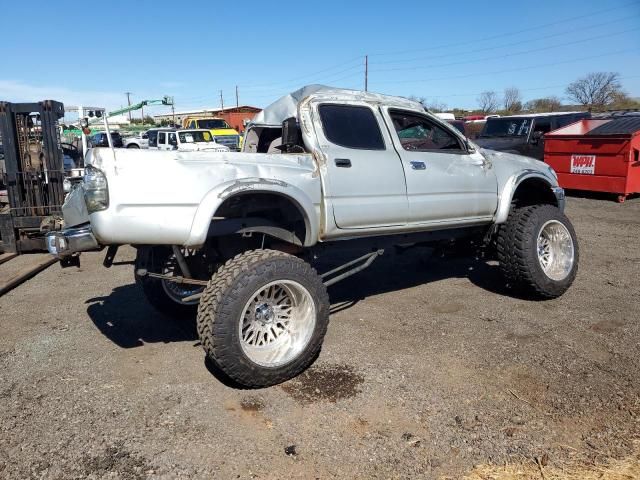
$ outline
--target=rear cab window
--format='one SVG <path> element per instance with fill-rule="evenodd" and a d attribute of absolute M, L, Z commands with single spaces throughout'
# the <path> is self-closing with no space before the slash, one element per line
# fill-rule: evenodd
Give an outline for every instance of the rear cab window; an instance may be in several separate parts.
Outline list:
<path fill-rule="evenodd" d="M 320 104 L 318 109 L 325 136 L 332 143 L 346 148 L 368 150 L 386 150 L 379 124 L 372 110 L 366 106 L 327 104 Z"/>

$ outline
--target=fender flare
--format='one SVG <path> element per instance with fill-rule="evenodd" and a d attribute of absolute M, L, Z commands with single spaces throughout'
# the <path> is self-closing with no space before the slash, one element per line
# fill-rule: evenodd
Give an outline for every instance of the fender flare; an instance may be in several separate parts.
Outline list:
<path fill-rule="evenodd" d="M 223 202 L 236 195 L 250 193 L 269 193 L 279 195 L 291 201 L 298 209 L 304 218 L 305 226 L 305 233 L 304 246 L 311 246 L 317 241 L 319 230 L 319 221 L 315 206 L 311 198 L 303 191 L 297 187 L 280 180 L 250 177 L 252 178 L 235 179 L 218 185 L 207 193 L 200 203 L 193 220 L 189 236 L 185 245 L 190 246 L 201 245 L 205 243 L 211 222 L 214 218 L 215 213 Z"/>
<path fill-rule="evenodd" d="M 505 183 L 499 196 L 498 203 L 498 207 L 494 216 L 494 223 L 497 224 L 505 223 L 507 219 L 510 210 L 513 197 L 519 185 L 525 181 L 534 178 L 542 181 L 551 189 L 557 183 L 553 181 L 548 177 L 538 170 L 528 169 L 512 175 Z"/>

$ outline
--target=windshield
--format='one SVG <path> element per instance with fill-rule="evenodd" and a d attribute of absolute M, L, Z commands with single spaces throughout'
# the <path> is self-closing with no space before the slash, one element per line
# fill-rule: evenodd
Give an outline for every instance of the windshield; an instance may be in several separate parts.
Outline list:
<path fill-rule="evenodd" d="M 207 131 L 185 131 L 183 132 L 178 132 L 180 143 L 185 143 L 208 142 L 212 142 L 213 140 L 212 135 Z"/>
<path fill-rule="evenodd" d="M 528 135 L 533 120 L 529 118 L 505 118 L 503 119 L 488 119 L 479 137 L 508 136 L 524 136 Z"/>
<path fill-rule="evenodd" d="M 221 119 L 207 119 L 203 120 L 197 120 L 197 128 L 210 129 L 208 130 L 215 129 L 226 129 L 231 128 L 225 120 Z"/>

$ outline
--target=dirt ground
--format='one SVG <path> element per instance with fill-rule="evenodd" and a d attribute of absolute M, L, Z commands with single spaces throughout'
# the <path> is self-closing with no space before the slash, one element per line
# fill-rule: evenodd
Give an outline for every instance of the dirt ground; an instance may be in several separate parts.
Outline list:
<path fill-rule="evenodd" d="M 640 471 L 640 198 L 617 204 L 608 199 L 570 197 L 567 209 L 579 235 L 581 262 L 576 284 L 559 300 L 536 302 L 512 297 L 505 288 L 494 264 L 469 258 L 437 259 L 417 250 L 385 256 L 366 271 L 330 289 L 332 316 L 323 350 L 315 365 L 298 378 L 277 387 L 252 391 L 230 388 L 208 369 L 191 319 L 172 320 L 154 312 L 133 282 L 132 249 L 120 252 L 112 270 L 102 268 L 102 253 L 83 255 L 81 269 L 53 266 L 0 299 L 0 478 L 123 478 L 475 478 L 580 478 L 605 473 L 605 478 L 638 478 Z"/>

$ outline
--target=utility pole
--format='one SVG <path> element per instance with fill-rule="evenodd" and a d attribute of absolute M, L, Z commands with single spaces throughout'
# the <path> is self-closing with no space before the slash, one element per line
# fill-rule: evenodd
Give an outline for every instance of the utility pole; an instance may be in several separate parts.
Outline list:
<path fill-rule="evenodd" d="M 125 92 L 126 97 L 127 95 L 128 106 L 131 106 L 130 95 L 133 93 L 131 92 Z M 131 111 L 128 112 L 129 121 L 130 123 L 132 119 L 131 115 Z"/>
<path fill-rule="evenodd" d="M 221 89 L 220 91 L 220 95 L 221 109 L 225 109 L 224 108 L 223 93 Z"/>
<path fill-rule="evenodd" d="M 144 104 L 141 108 L 142 120 L 142 126 L 144 126 Z"/>
<path fill-rule="evenodd" d="M 174 102 L 173 100 L 171 105 L 172 109 L 172 122 L 175 127 L 175 107 Z"/>
<path fill-rule="evenodd" d="M 238 88 L 237 84 L 235 88 L 236 98 L 236 106 L 238 109 L 239 105 L 239 97 Z"/>
<path fill-rule="evenodd" d="M 368 55 L 365 55 L 365 69 L 364 90 L 367 91 L 368 91 Z"/>

